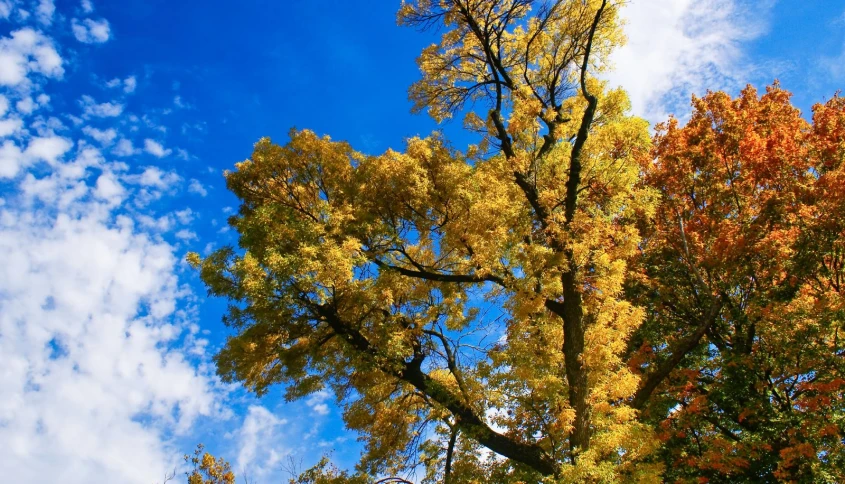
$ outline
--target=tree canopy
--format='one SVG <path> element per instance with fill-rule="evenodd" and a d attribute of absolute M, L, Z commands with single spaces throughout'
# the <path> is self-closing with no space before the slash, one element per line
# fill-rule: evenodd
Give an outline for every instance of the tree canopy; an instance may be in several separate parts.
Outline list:
<path fill-rule="evenodd" d="M 226 174 L 227 186 L 242 202 L 230 224 L 238 231 L 240 248 L 225 247 L 204 258 L 190 254 L 211 294 L 231 300 L 225 322 L 235 331 L 216 358 L 220 375 L 262 395 L 281 383 L 289 400 L 329 387 L 336 393 L 347 426 L 361 433 L 365 449 L 355 475 L 312 468 L 309 482 L 369 482 L 370 477 L 420 469 L 427 482 L 769 482 L 836 482 L 843 479 L 843 345 L 837 334 L 843 322 L 845 171 L 845 102 L 837 97 L 816 109 L 810 125 L 776 84 L 762 96 L 749 87 L 737 99 L 715 92 L 694 100 L 692 118 L 684 125 L 674 119 L 657 127 L 653 141 L 647 122 L 631 115 L 627 94 L 600 81 L 603 60 L 623 41 L 617 0 L 419 0 L 401 5 L 400 24 L 443 29 L 440 42 L 425 49 L 418 59 L 422 77 L 409 89 L 414 108 L 441 121 L 458 115 L 479 141 L 461 151 L 440 133 L 407 140 L 404 150 L 372 155 L 307 130 L 293 131 L 284 146 L 261 138 L 251 157 Z"/>

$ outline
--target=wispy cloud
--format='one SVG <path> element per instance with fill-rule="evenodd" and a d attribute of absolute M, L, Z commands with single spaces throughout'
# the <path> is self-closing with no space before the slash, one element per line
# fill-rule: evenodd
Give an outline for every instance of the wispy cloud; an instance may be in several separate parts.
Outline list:
<path fill-rule="evenodd" d="M 278 435 L 280 428 L 287 424 L 287 420 L 281 419 L 262 406 L 252 405 L 248 409 L 242 425 L 236 435 L 239 451 L 236 462 L 236 469 L 241 470 L 251 469 L 253 474 L 260 476 L 265 474 L 279 463 L 284 454 L 278 447 Z"/>
<path fill-rule="evenodd" d="M 191 179 L 188 187 L 188 191 L 196 194 L 202 197 L 207 196 L 208 192 L 206 188 L 196 179 Z"/>
<path fill-rule="evenodd" d="M 110 88 L 116 88 L 120 87 L 125 93 L 130 94 L 136 90 L 137 86 L 137 80 L 135 76 L 130 76 L 124 79 L 116 78 L 111 80 L 106 83 L 106 86 Z"/>
<path fill-rule="evenodd" d="M 37 17 L 39 22 L 43 24 L 48 25 L 52 24 L 53 18 L 56 8 L 53 0 L 40 0 L 36 10 Z"/>
<path fill-rule="evenodd" d="M 79 102 L 83 109 L 83 117 L 101 117 L 105 118 L 116 117 L 122 114 L 124 109 L 124 105 L 117 102 L 111 102 L 97 103 L 94 98 L 88 95 L 83 95 Z"/>
<path fill-rule="evenodd" d="M 767 27 L 766 20 L 773 1 L 766 0 L 752 4 L 737 0 L 631 0 L 623 10 L 627 23 L 625 29 L 629 43 L 614 53 L 610 61 L 616 67 L 608 76 L 612 84 L 624 86 L 631 98 L 634 112 L 653 121 L 665 119 L 669 114 L 686 111 L 691 93 L 702 94 L 709 89 L 735 88 L 747 78 L 754 67 L 743 54 L 744 44 L 764 34 Z"/>

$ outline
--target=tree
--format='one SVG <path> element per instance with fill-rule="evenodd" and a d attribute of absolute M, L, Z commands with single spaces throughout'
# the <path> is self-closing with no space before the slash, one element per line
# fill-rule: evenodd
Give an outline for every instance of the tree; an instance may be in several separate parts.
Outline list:
<path fill-rule="evenodd" d="M 450 447 L 452 465 L 518 479 L 540 476 L 608 478 L 638 471 L 638 459 L 652 447 L 654 439 L 625 401 L 636 389 L 637 381 L 620 358 L 627 335 L 640 324 L 642 312 L 620 298 L 628 258 L 637 250 L 635 214 L 651 210 L 653 191 L 636 187 L 638 160 L 650 147 L 647 123 L 626 114 L 629 105 L 623 91 L 608 91 L 590 73 L 621 39 L 617 1 L 453 1 L 405 3 L 399 13 L 399 23 L 421 27 L 438 24 L 446 28 L 439 44 L 427 48 L 418 59 L 423 78 L 410 88 L 415 110 L 428 110 L 438 121 L 463 112 L 468 128 L 480 133 L 480 143 L 461 153 L 439 134 L 408 141 L 405 151 L 368 156 L 308 131 L 294 131 L 285 147 L 261 139 L 251 157 L 226 176 L 228 186 L 243 202 L 238 216 L 232 218 L 244 253 L 225 248 L 202 260 L 192 256 L 211 292 L 234 300 L 226 321 L 238 331 L 216 358 L 223 378 L 240 381 L 259 394 L 281 381 L 292 399 L 331 385 L 345 406 L 346 424 L 368 436 L 361 470 L 373 473 L 402 469 L 410 452 L 420 450 L 431 469 L 442 469 L 446 458 L 431 427 L 461 443 Z M 505 462 L 478 460 L 479 446 L 508 458 Z"/>
<path fill-rule="evenodd" d="M 843 323 L 843 248 L 845 201 L 845 103 L 839 96 L 815 108 L 811 126 L 790 103 L 790 95 L 775 84 L 761 97 L 749 86 L 736 100 L 721 91 L 693 101 L 693 116 L 683 128 L 674 119 L 658 127 L 653 157 L 645 162 L 643 183 L 664 193 L 652 225 L 644 230 L 643 256 L 637 265 L 640 277 L 631 279 L 632 300 L 647 310 L 648 318 L 629 345 L 644 380 L 631 405 L 644 411 L 643 419 L 659 425 L 668 478 L 679 480 L 705 478 L 712 482 L 840 482 L 845 478 L 843 456 L 843 344 L 839 336 Z"/>
<path fill-rule="evenodd" d="M 192 455 L 185 455 L 184 460 L 192 465 L 193 469 L 186 474 L 188 484 L 235 484 L 235 477 L 228 462 L 220 458 L 215 457 L 207 452 L 203 452 L 204 446 L 200 443 L 194 451 Z"/>
<path fill-rule="evenodd" d="M 286 145 L 259 140 L 251 158 L 226 175 L 228 187 L 241 199 L 240 211 L 229 220 L 240 236 L 240 250 L 226 247 L 204 258 L 190 254 L 210 292 L 232 301 L 224 321 L 236 331 L 215 359 L 221 376 L 261 394 L 280 383 L 291 400 L 330 386 L 344 409 L 345 423 L 362 434 L 366 449 L 354 477 L 323 464 L 309 471 L 308 482 L 365 482 L 423 465 L 427 482 L 639 482 L 721 480 L 840 479 L 842 462 L 840 342 L 843 222 L 836 215 L 844 206 L 845 103 L 837 98 L 818 109 L 811 129 L 777 86 L 761 99 L 749 89 L 736 101 L 719 92 L 694 101 L 695 113 L 686 127 L 673 120 L 659 128 L 653 147 L 646 121 L 631 116 L 625 92 L 609 89 L 594 75 L 621 38 L 617 1 L 419 0 L 401 6 L 399 23 L 417 27 L 442 26 L 443 37 L 418 58 L 423 77 L 409 91 L 416 111 L 427 110 L 437 121 L 459 115 L 480 141 L 461 152 L 440 134 L 408 140 L 404 151 L 370 155 L 309 131 L 292 131 Z"/>

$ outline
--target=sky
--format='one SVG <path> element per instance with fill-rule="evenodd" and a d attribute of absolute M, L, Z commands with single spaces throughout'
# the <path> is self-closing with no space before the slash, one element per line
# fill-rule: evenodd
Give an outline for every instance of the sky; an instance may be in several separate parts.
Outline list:
<path fill-rule="evenodd" d="M 229 333 L 220 321 L 226 301 L 210 299 L 183 257 L 189 251 L 206 252 L 237 241 L 225 222 L 238 203 L 226 190 L 222 172 L 250 155 L 252 145 L 263 135 L 283 143 L 291 127 L 306 128 L 349 142 L 362 152 L 377 154 L 390 147 L 401 149 L 405 138 L 441 129 L 461 140 L 459 122 L 438 126 L 424 115 L 411 115 L 406 88 L 419 77 L 414 57 L 433 40 L 432 34 L 396 27 L 394 1 L 153 0 L 0 0 L 0 449 L 5 483 L 161 483 L 168 472 L 184 472 L 182 455 L 201 442 L 255 482 L 280 482 L 291 462 L 307 467 L 328 451 L 342 467 L 353 465 L 360 448 L 343 428 L 339 410 L 328 391 L 288 404 L 281 399 L 281 388 L 260 399 L 216 378 L 212 358 Z M 735 93 L 749 82 L 761 89 L 778 78 L 805 114 L 845 86 L 845 4 L 839 0 L 630 0 L 624 12 L 629 42 L 608 60 L 615 69 L 602 75 L 630 92 L 634 112 L 653 122 L 687 115 L 690 95 L 720 89 Z"/>

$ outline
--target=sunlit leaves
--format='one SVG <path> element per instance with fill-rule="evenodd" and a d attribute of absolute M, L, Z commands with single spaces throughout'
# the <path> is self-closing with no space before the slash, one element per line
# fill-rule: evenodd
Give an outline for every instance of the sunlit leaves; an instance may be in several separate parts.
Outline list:
<path fill-rule="evenodd" d="M 694 114 L 684 127 L 674 120 L 658 128 L 655 160 L 645 163 L 645 183 L 665 192 L 653 225 L 647 233 L 643 270 L 652 278 L 640 286 L 651 315 L 635 340 L 644 342 L 639 354 L 648 362 L 647 375 L 660 365 L 661 357 L 698 328 L 706 327 L 702 344 L 692 349 L 645 410 L 662 427 L 663 457 L 674 466 L 669 475 L 684 482 L 702 478 L 740 482 L 792 481 L 837 482 L 843 478 L 842 416 L 843 412 L 843 347 L 839 337 L 843 322 L 843 299 L 838 285 L 843 232 L 842 191 L 834 188 L 842 178 L 841 160 L 843 105 L 839 97 L 815 108 L 811 126 L 790 103 L 789 94 L 774 84 L 761 96 L 749 86 L 736 100 L 723 93 L 712 93 L 694 101 Z M 708 307 L 717 309 L 718 317 L 709 322 L 705 316 Z M 667 400 L 674 409 L 666 415 Z"/>

